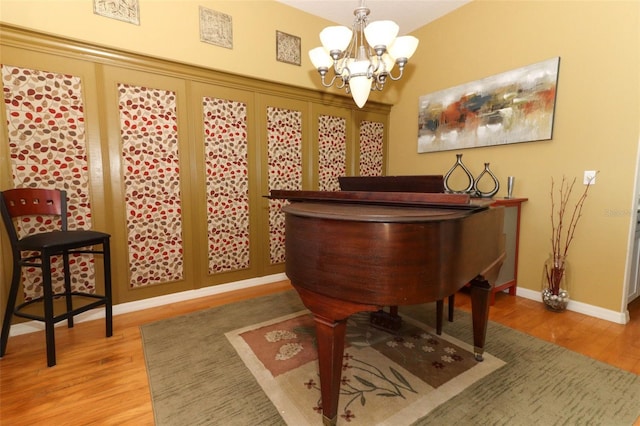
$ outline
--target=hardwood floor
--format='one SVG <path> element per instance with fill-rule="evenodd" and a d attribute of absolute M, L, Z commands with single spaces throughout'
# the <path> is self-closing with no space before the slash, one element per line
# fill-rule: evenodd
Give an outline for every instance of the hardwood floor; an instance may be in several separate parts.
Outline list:
<path fill-rule="evenodd" d="M 59 326 L 56 330 L 57 366 L 46 368 L 44 333 L 40 332 L 10 337 L 6 356 L 0 362 L 0 425 L 153 425 L 153 417 L 139 326 L 146 323 L 211 307 L 290 289 L 289 283 L 285 281 L 255 288 L 247 289 L 120 315 L 114 317 L 114 335 L 110 338 L 104 338 L 104 320 L 98 320 L 77 324 L 72 330 Z M 540 303 L 499 292 L 489 314 L 492 320 L 631 372 L 640 375 L 640 298 L 630 306 L 631 320 L 627 325 L 619 325 L 572 312 L 554 313 L 546 311 Z M 456 298 L 456 308 L 470 310 L 469 296 L 461 292 Z M 640 417 L 635 424 L 640 426 Z"/>

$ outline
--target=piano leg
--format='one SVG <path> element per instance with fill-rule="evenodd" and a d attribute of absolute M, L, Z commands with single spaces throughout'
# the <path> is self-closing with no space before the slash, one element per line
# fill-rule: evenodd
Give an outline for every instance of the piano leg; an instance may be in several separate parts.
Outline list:
<path fill-rule="evenodd" d="M 483 276 L 479 275 L 471 281 L 470 292 L 472 307 L 473 338 L 474 350 L 474 354 L 477 361 L 483 361 L 483 354 L 486 335 L 490 303 L 489 305 L 492 286 Z"/>
<path fill-rule="evenodd" d="M 436 332 L 437 336 L 442 334 L 443 322 L 443 315 L 444 301 L 445 300 L 441 299 L 436 302 Z"/>
<path fill-rule="evenodd" d="M 398 314 L 398 306 L 390 306 L 388 313 L 381 309 L 377 311 L 370 314 L 370 321 L 371 325 L 382 330 L 387 332 L 393 334 L 399 330 L 402 325 L 402 318 Z"/>
<path fill-rule="evenodd" d="M 345 341 L 346 320 L 334 321 L 323 318 L 314 314 L 316 329 L 321 390 L 323 421 L 324 426 L 336 425 L 337 419 L 337 415 L 342 369 L 343 354 Z"/>
<path fill-rule="evenodd" d="M 318 361 L 322 402 L 323 422 L 324 426 L 335 426 L 337 421 L 338 403 L 339 399 L 346 328 L 346 322 L 349 316 L 358 312 L 370 312 L 380 310 L 381 306 L 362 304 L 336 299 L 311 291 L 299 286 L 292 282 L 303 303 L 307 307 L 314 317 L 318 350 Z"/>

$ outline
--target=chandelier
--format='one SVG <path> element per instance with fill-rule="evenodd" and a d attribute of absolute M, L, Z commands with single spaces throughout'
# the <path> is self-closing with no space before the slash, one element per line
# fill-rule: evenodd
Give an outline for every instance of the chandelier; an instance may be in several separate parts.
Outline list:
<path fill-rule="evenodd" d="M 317 47 L 309 51 L 310 59 L 320 75 L 323 87 L 330 87 L 334 85 L 340 89 L 345 88 L 346 92 L 351 94 L 358 107 L 362 109 L 368 98 L 370 92 L 383 89 L 388 78 L 397 82 L 402 76 L 405 65 L 416 50 L 419 40 L 412 36 L 397 37 L 399 27 L 395 22 L 387 20 L 368 22 L 370 11 L 363 0 L 354 11 L 355 18 L 351 29 L 345 26 L 330 26 L 320 32 L 321 47 Z M 329 68 L 333 68 L 334 75 L 328 83 L 326 79 Z M 395 77 L 390 73 L 396 64 L 400 72 Z"/>

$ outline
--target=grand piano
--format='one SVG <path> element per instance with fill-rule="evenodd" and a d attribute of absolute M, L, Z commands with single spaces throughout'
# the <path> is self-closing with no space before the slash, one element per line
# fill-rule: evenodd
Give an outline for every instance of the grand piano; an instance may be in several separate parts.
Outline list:
<path fill-rule="evenodd" d="M 442 300 L 469 283 L 472 306 L 473 343 L 476 360 L 482 361 L 488 318 L 490 293 L 504 258 L 503 225 L 503 208 L 490 208 L 490 201 L 471 199 L 468 195 L 418 192 L 391 192 L 384 190 L 378 191 L 296 191 L 272 190 L 269 197 L 290 200 L 284 208 L 286 233 L 286 274 L 305 305 L 313 315 L 316 328 L 323 417 L 324 425 L 336 425 L 346 325 L 349 316 L 358 312 L 376 312 L 385 307 L 423 303 Z"/>

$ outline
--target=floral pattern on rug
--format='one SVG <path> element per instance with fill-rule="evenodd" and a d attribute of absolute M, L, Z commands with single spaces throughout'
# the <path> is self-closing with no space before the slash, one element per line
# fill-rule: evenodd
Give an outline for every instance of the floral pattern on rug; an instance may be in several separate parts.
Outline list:
<path fill-rule="evenodd" d="M 343 364 L 339 415 L 345 422 L 353 422 L 364 411 L 397 400 L 403 407 L 430 390 L 439 387 L 477 365 L 472 353 L 436 335 L 434 331 L 405 321 L 398 332 L 391 334 L 371 326 L 368 312 L 351 316 L 347 322 L 346 340 Z M 313 399 L 307 398 L 307 409 L 322 414 L 314 322 L 311 314 L 304 314 L 243 332 L 239 334 L 262 365 L 276 380 L 293 381 L 292 387 L 295 394 L 313 393 Z M 305 370 L 305 375 L 300 375 L 299 370 Z"/>

